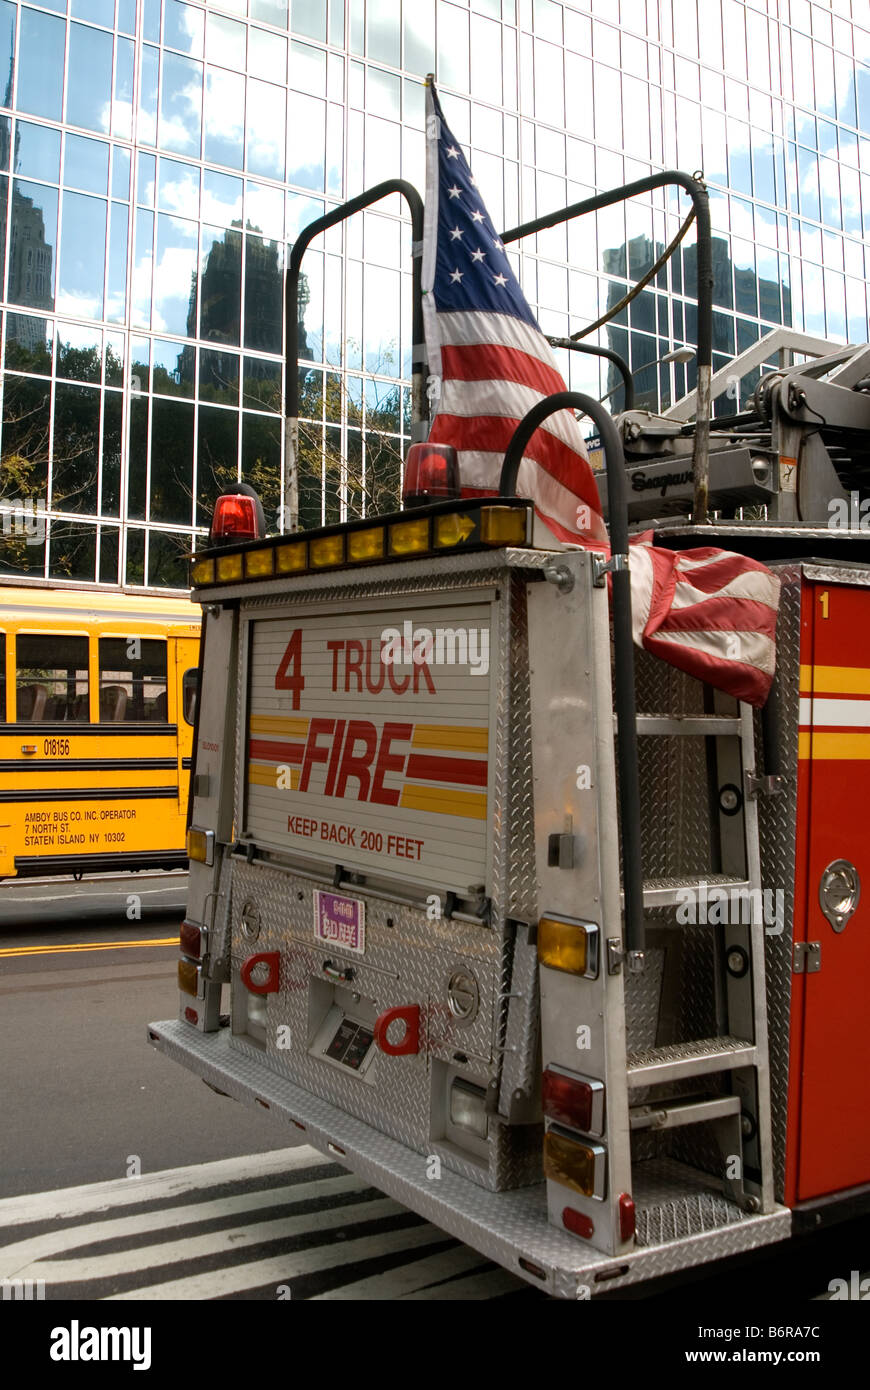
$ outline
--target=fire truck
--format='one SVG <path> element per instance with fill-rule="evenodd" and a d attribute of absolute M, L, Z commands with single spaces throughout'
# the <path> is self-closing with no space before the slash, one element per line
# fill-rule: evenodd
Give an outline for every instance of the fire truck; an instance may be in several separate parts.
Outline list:
<path fill-rule="evenodd" d="M 583 1298 L 786 1240 L 794 1233 L 870 1209 L 870 1091 L 865 1006 L 870 954 L 870 841 L 863 799 L 870 746 L 869 351 L 778 328 L 714 375 L 711 362 L 709 217 L 701 179 L 663 173 L 503 234 L 506 241 L 671 181 L 691 195 L 698 219 L 698 351 L 695 389 L 659 414 L 629 406 L 614 419 L 597 401 L 570 391 L 534 407 L 507 449 L 498 496 L 453 497 L 447 451 L 426 451 L 425 363 L 415 350 L 416 445 L 406 471 L 416 502 L 393 514 L 267 537 L 258 500 L 242 487 L 218 499 L 209 546 L 192 559 L 192 590 L 205 615 L 188 833 L 191 887 L 180 941 L 178 1018 L 148 1025 L 150 1042 L 223 1094 L 270 1112 L 365 1180 L 552 1296 Z M 781 579 L 776 676 L 760 711 L 632 646 L 628 560 L 630 528 L 651 529 L 656 547 L 716 545 L 760 559 Z M 557 541 L 516 488 L 517 468 L 533 431 L 552 409 L 584 410 L 600 438 L 600 485 L 611 541 L 610 558 Z M 288 271 L 287 448 L 293 476 L 298 266 L 306 245 L 324 229 L 388 193 L 408 197 L 417 249 L 422 211 L 414 191 L 396 179 L 340 207 L 302 232 Z M 757 380 L 737 409 L 733 384 Z"/>

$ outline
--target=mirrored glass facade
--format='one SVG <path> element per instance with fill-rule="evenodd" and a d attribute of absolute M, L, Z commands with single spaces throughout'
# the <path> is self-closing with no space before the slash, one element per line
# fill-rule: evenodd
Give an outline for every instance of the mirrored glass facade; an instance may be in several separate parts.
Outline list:
<path fill-rule="evenodd" d="M 0 0 L 0 247 L 3 393 L 1 499 L 42 499 L 50 520 L 44 545 L 0 537 L 2 570 L 111 583 L 184 585 L 185 563 L 220 488 L 240 477 L 258 487 L 273 527 L 282 490 L 282 276 L 297 230 L 326 209 L 389 176 L 424 185 L 424 74 L 435 69 L 450 128 L 464 144 L 493 220 L 504 228 L 665 167 L 704 171 L 711 195 L 714 235 L 716 368 L 781 323 L 836 340 L 866 341 L 870 188 L 870 9 L 866 0 L 222 0 L 206 6 L 189 0 Z M 410 231 L 396 199 L 325 235 L 306 254 L 301 308 L 301 509 L 307 525 L 386 507 L 396 494 L 409 433 Z M 614 306 L 675 236 L 689 208 L 684 196 L 668 190 L 527 239 L 510 251 L 545 333 L 567 336 Z M 691 231 L 670 263 L 596 338 L 630 359 L 642 404 L 658 409 L 692 386 L 691 367 L 662 365 L 659 358 L 696 335 L 695 252 Z M 602 396 L 616 386 L 607 363 L 562 353 L 562 368 L 574 388 Z"/>

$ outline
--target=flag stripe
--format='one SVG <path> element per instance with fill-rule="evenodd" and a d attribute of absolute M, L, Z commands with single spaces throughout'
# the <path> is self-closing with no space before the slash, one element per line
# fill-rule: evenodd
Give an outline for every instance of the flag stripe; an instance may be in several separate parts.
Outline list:
<path fill-rule="evenodd" d="M 442 361 L 446 375 L 461 381 L 490 381 L 496 385 L 505 380 L 536 389 L 545 395 L 565 390 L 564 381 L 556 368 L 545 365 L 528 353 L 511 347 L 492 344 L 480 344 L 469 347 L 442 346 Z"/>

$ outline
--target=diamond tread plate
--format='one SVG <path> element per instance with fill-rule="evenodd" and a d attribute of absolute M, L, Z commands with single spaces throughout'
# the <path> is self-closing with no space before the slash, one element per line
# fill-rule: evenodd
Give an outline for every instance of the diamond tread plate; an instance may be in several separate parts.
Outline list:
<path fill-rule="evenodd" d="M 579 1287 L 614 1289 L 788 1238 L 791 1230 L 791 1213 L 780 1206 L 769 1215 L 748 1217 L 723 1228 L 614 1257 L 600 1255 L 547 1222 L 544 1184 L 503 1193 L 491 1193 L 458 1174 L 443 1170 L 440 1182 L 428 1181 L 419 1155 L 275 1074 L 265 1074 L 260 1061 L 230 1047 L 226 1033 L 204 1034 L 181 1022 L 172 1020 L 149 1025 L 149 1039 L 158 1049 L 240 1101 L 268 1106 L 277 1117 L 304 1125 L 308 1141 L 323 1152 L 340 1157 L 360 1177 L 540 1289 L 562 1298 L 577 1299 Z M 519 1265 L 521 1258 L 539 1267 L 546 1276 L 541 1281 Z"/>

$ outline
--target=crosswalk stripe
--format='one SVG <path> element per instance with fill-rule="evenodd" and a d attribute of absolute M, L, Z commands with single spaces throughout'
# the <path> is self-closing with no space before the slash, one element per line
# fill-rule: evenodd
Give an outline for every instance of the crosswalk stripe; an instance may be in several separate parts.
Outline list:
<path fill-rule="evenodd" d="M 44 1219 L 59 1220 L 117 1207 L 166 1198 L 234 1182 L 250 1182 L 330 1161 L 307 1144 L 259 1154 L 244 1155 L 230 1159 L 169 1169 L 135 1178 L 126 1177 L 64 1189 L 0 1199 L 0 1228 L 28 1224 Z"/>
<path fill-rule="evenodd" d="M 141 1287 L 110 1296 L 107 1301 L 176 1300 L 213 1299 L 271 1285 L 278 1287 L 306 1274 L 416 1248 L 426 1244 L 435 1244 L 447 1238 L 443 1233 L 425 1222 L 423 1225 L 339 1242 L 318 1249 L 295 1252 L 250 1263 Z"/>
<path fill-rule="evenodd" d="M 407 1264 L 389 1271 L 360 1279 L 314 1296 L 310 1301 L 389 1300 L 399 1298 L 483 1264 L 483 1257 L 467 1247 L 462 1246 L 432 1255 L 425 1253 Z"/>
<path fill-rule="evenodd" d="M 343 1227 L 403 1214 L 406 1210 L 391 1199 L 384 1198 L 240 1227 L 227 1228 L 200 1236 L 189 1236 L 144 1247 L 112 1252 L 103 1255 L 92 1253 L 79 1259 L 39 1261 L 22 1270 L 18 1277 L 44 1280 L 47 1286 L 93 1279 L 97 1280 L 131 1273 L 151 1271 L 175 1263 L 186 1263 L 203 1257 L 223 1254 L 277 1240 L 328 1232 Z"/>
<path fill-rule="evenodd" d="M 482 1270 L 463 1279 L 455 1280 L 441 1286 L 434 1290 L 419 1290 L 402 1296 L 410 1300 L 453 1301 L 485 1300 L 503 1293 L 514 1292 L 519 1288 L 524 1287 L 523 1281 L 503 1268 L 496 1267 Z"/>
<path fill-rule="evenodd" d="M 252 1192 L 184 1206 L 157 1208 L 128 1217 L 120 1217 L 44 1233 L 0 1249 L 0 1279 L 22 1277 L 22 1270 L 67 1251 L 104 1241 L 117 1240 L 153 1231 L 172 1229 L 234 1215 L 243 1215 L 262 1208 L 277 1207 L 285 1204 L 361 1190 L 360 1180 L 337 1169 L 335 1177 Z"/>

